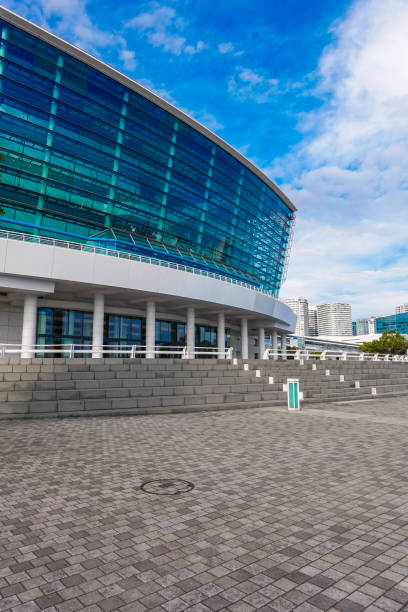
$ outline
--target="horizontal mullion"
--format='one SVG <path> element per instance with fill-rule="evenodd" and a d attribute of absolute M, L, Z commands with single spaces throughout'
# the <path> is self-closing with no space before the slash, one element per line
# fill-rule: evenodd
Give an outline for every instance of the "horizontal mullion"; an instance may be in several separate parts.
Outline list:
<path fill-rule="evenodd" d="M 177 221 L 160 217 L 151 210 L 147 211 L 138 208 L 135 210 L 131 211 L 146 217 L 155 217 L 157 224 L 161 223 L 172 226 L 168 230 L 164 228 L 158 229 L 157 230 L 174 237 L 175 231 L 174 224 L 178 223 Z M 255 254 L 248 251 L 237 249 L 236 246 L 229 245 L 231 249 L 235 249 L 235 254 L 227 254 L 227 257 L 234 259 L 237 263 L 237 267 L 242 267 L 238 264 L 245 262 L 248 263 L 245 257 L 240 257 L 240 253 L 244 256 L 250 255 L 255 264 L 258 261 L 262 265 L 265 262 Z M 74 218 L 84 223 L 84 216 L 76 216 L 76 208 L 74 205 L 69 214 L 62 211 L 56 211 L 55 209 L 47 207 L 47 200 L 45 200 L 43 209 L 38 210 L 38 212 L 48 212 L 54 215 L 62 216 L 68 220 Z M 94 209 L 88 207 L 81 207 L 77 205 L 78 209 L 85 210 L 88 208 L 91 214 Z M 194 222 L 194 217 L 191 217 L 192 224 L 195 232 L 199 233 Z M 95 226 L 104 227 L 100 221 L 100 226 L 97 220 L 93 220 L 89 219 L 88 222 L 92 222 L 98 224 Z M 220 234 L 217 239 L 225 239 L 225 234 Z M 211 224 L 207 224 L 207 228 L 211 229 Z M 177 236 L 182 240 L 183 236 Z M 199 253 L 192 248 L 193 252 Z M 198 245 L 193 243 L 193 247 Z M 215 225 L 213 229 L 217 229 Z M 206 237 L 204 233 L 202 237 Z M 64 199 L 59 201 L 64 202 Z M 178 212 L 176 209 L 174 212 Z"/>
<path fill-rule="evenodd" d="M 65 183 L 54 178 L 52 179 L 43 179 L 48 180 L 62 184 L 67 184 L 73 189 L 81 191 L 85 196 L 87 192 L 83 188 L 73 185 L 69 185 L 68 181 Z M 142 181 L 138 181 L 140 184 L 145 185 L 150 188 L 157 191 L 158 194 L 163 193 L 153 185 Z M 112 185 L 104 182 L 93 179 L 90 183 L 94 182 L 106 187 L 108 190 Z M 114 187 L 122 193 L 128 193 L 133 198 L 135 194 L 133 192 L 127 191 L 123 188 Z M 90 189 L 88 191 L 97 197 L 101 198 L 105 201 L 104 196 Z M 208 212 L 205 208 L 199 207 L 199 203 L 195 202 L 195 207 L 202 212 Z M 54 168 L 58 169 L 61 167 L 55 165 L 48 162 L 42 162 L 47 163 L 50 168 Z M 188 204 L 190 204 L 190 202 L 179 195 L 176 196 L 181 200 L 184 201 Z M 216 217 L 220 219 L 224 223 L 226 222 L 222 216 L 216 214 Z M 71 171 L 65 170 L 62 174 L 66 173 L 69 175 L 74 176 Z M 258 234 L 261 235 L 267 232 L 260 231 L 258 227 Z M 276 234 L 278 233 L 275 228 L 271 227 L 271 230 Z M 253 221 L 256 223 L 260 221 L 253 216 Z M 106 201 L 108 204 L 113 202 L 108 198 Z M 217 207 L 224 208 L 218 204 L 217 203 Z M 38 160 L 34 158 L 34 161 L 38 163 Z M 86 176 L 82 173 L 78 172 L 82 176 Z M 241 217 L 237 216 L 238 222 Z M 211 211 L 211 214 L 214 214 L 214 211 Z M 227 208 L 224 209 L 229 212 Z M 270 227 L 270 224 L 267 225 Z M 170 181 L 171 184 L 171 178 Z"/>
<path fill-rule="evenodd" d="M 57 100 L 57 102 L 64 104 L 73 108 L 82 114 L 91 116 L 99 119 L 96 115 L 90 112 L 85 109 L 81 109 L 76 106 L 72 102 L 63 100 Z M 155 129 L 151 124 L 149 126 L 140 124 L 143 129 L 153 133 L 166 139 L 166 135 Z M 206 163 L 206 160 L 198 155 L 196 151 L 190 149 L 187 144 L 179 143 L 175 142 L 194 156 L 197 157 Z M 269 198 L 267 192 L 261 190 L 261 194 L 265 195 L 269 203 L 277 204 L 273 198 Z M 140 113 L 152 118 L 159 123 L 162 123 L 158 118 L 151 115 L 149 115 L 142 110 L 139 110 Z M 117 124 L 115 125 L 111 123 L 104 119 L 104 122 L 111 127 L 119 131 L 119 128 Z M 106 133 L 102 131 L 100 132 L 93 132 L 93 130 L 88 128 L 83 128 L 90 132 L 102 135 L 106 138 Z M 70 91 L 71 89 L 66 84 L 59 83 L 57 86 Z M 22 82 L 23 86 L 30 87 L 28 88 L 32 89 L 37 92 L 37 89 L 32 86 L 24 82 Z M 186 141 L 188 142 L 188 137 L 180 132 L 175 132 L 179 135 Z M 78 95 L 84 98 L 84 102 L 86 101 L 86 97 L 83 92 L 78 92 Z M 259 198 L 259 195 L 255 193 L 251 190 L 247 189 L 253 196 Z M 218 167 L 217 171 L 227 176 L 223 170 Z M 227 163 L 221 158 L 218 159 L 221 164 Z M 137 124 L 139 122 L 137 120 L 131 119 L 128 120 Z M 115 111 L 118 115 L 119 120 L 121 116 L 117 108 Z M 164 124 L 168 132 L 170 130 L 169 126 Z M 97 103 L 98 105 L 104 107 L 104 105 L 98 102 Z M 72 89 L 73 93 L 77 93 L 75 89 Z M 190 141 L 195 144 L 199 145 L 193 140 Z M 129 101 L 124 104 L 129 105 L 130 103 Z M 51 84 L 54 82 L 49 79 Z M 13 81 L 12 77 L 6 77 L 11 79 Z M 110 107 L 106 107 L 108 109 L 110 110 Z M 125 122 L 127 118 L 129 117 L 125 117 Z M 257 187 L 253 182 L 252 184 Z M 278 197 L 275 193 L 274 196 Z M 277 199 L 281 202 L 280 198 Z M 35 74 L 34 70 L 33 72 L 34 76 Z M 20 83 L 21 81 L 15 81 Z M 246 175 L 245 178 L 249 178 Z M 67 121 L 69 122 L 69 118 Z M 216 154 L 215 157 L 216 160 Z"/>
<path fill-rule="evenodd" d="M 93 206 L 82 205 L 82 207 L 91 211 L 95 211 L 99 214 L 110 214 L 111 207 L 127 210 L 131 213 L 136 214 L 147 213 L 138 204 L 137 200 L 146 202 L 150 214 L 165 222 L 177 223 L 175 221 L 156 214 L 155 210 L 160 208 L 163 204 L 138 195 L 136 201 L 131 205 L 132 206 L 99 197 L 98 200 L 105 208 L 101 209 L 97 209 Z M 85 199 L 89 198 L 88 192 L 84 191 L 79 187 L 67 184 L 61 181 L 54 179 L 45 179 L 37 174 L 33 174 L 20 170 L 11 169 L 11 175 L 22 179 L 26 178 L 29 180 L 32 176 L 39 187 L 43 179 L 51 189 L 55 184 L 57 189 L 65 192 L 69 195 L 77 195 Z M 245 230 L 242 226 L 238 225 L 235 228 L 235 234 L 229 233 L 226 226 L 218 238 L 222 240 L 226 238 L 233 241 L 239 238 L 245 244 L 250 248 L 252 235 Z M 194 226 L 198 228 L 202 222 L 190 213 L 191 212 L 184 210 L 181 214 L 179 209 L 168 203 L 163 207 L 171 213 L 177 213 L 180 217 L 179 226 L 182 227 L 183 219 L 188 218 Z M 204 234 L 214 229 L 219 235 L 219 225 L 213 220 L 214 214 L 208 215 L 204 223 Z M 44 196 L 58 199 L 62 202 L 70 202 L 72 206 L 81 206 L 70 201 L 70 198 L 64 199 L 46 192 Z M 269 243 L 262 242 L 264 248 L 273 249 L 273 246 Z M 273 241 L 279 249 L 280 244 L 274 238 Z M 232 245 L 229 244 L 229 248 L 237 248 Z M 261 244 L 258 251 L 262 252 Z M 223 221 L 224 226 L 227 222 Z M 124 192 L 126 196 L 128 192 Z"/>
<path fill-rule="evenodd" d="M 220 156 L 220 160 L 227 165 L 234 171 L 236 170 L 235 164 L 240 164 L 239 160 L 236 160 L 232 155 L 231 157 L 234 163 L 230 164 L 228 162 L 230 154 L 221 147 L 209 139 L 207 140 L 218 150 L 222 151 L 222 155 Z M 258 181 L 264 186 L 268 186 L 259 179 L 252 171 L 245 166 L 245 176 L 256 189 L 259 189 Z M 79 77 L 66 67 L 60 67 L 56 64 L 49 62 L 49 58 L 42 54 L 37 50 L 36 52 L 31 49 L 28 51 L 34 54 L 36 53 L 44 60 L 53 66 L 68 74 L 72 75 L 75 79 Z M 131 99 L 125 103 L 138 111 L 151 117 L 160 123 L 162 123 L 167 126 L 158 116 L 148 113 L 145 109 L 141 109 L 131 103 Z M 187 134 L 182 134 L 188 139 L 188 130 L 196 130 L 174 115 L 158 106 L 159 109 L 181 123 L 187 130 Z M 144 100 L 147 99 L 139 93 L 132 90 L 123 85 L 120 86 L 123 87 L 123 91 L 128 91 L 133 96 L 135 95 Z M 13 46 L 21 48 L 25 51 L 25 47 L 12 39 L 9 41 L 3 41 L 5 45 L 10 42 Z M 101 101 L 97 100 L 96 104 L 117 110 L 114 105 L 110 106 L 106 104 L 106 100 Z M 110 92 L 110 95 L 117 99 L 119 103 L 123 103 L 123 97 Z M 73 59 L 70 55 L 62 51 L 58 50 L 58 54 L 64 57 L 68 56 Z M 78 91 L 82 96 L 84 92 L 81 92 L 80 88 L 75 89 L 71 83 L 71 87 L 73 91 Z M 8 61 L 11 61 L 19 65 L 21 65 L 15 57 Z M 280 199 L 278 195 L 274 192 L 274 194 L 278 199 L 282 206 L 285 207 L 285 205 Z M 94 68 L 87 66 L 88 70 L 99 72 Z M 110 80 L 115 81 L 112 77 L 105 77 Z M 80 76 L 80 78 L 86 81 L 86 77 Z M 198 132 L 197 133 L 204 138 L 207 138 Z M 30 70 L 27 66 L 22 66 L 28 70 Z M 44 78 L 49 79 L 48 75 L 43 77 Z M 31 70 L 35 74 L 35 70 Z M 274 204 L 277 203 L 273 200 Z M 201 145 L 197 143 L 199 147 Z M 65 83 L 63 86 L 66 87 Z"/>
<path fill-rule="evenodd" d="M 96 146 L 92 147 L 91 143 L 82 141 L 79 134 L 78 140 L 69 136 L 63 132 L 63 126 L 58 124 L 58 115 L 57 113 L 56 129 L 54 129 L 55 133 L 56 133 L 72 140 L 75 142 L 77 140 L 88 147 L 103 151 L 103 149 L 97 149 Z M 223 194 L 219 194 L 222 198 L 230 202 L 234 205 L 238 207 L 243 208 L 243 207 L 229 199 Z M 241 193 L 239 195 L 240 199 L 245 199 L 252 207 L 255 204 L 249 200 Z M 61 121 L 63 121 L 70 125 L 74 125 L 74 123 L 68 119 L 61 117 Z M 95 134 L 97 136 L 101 136 L 89 129 L 82 128 L 86 133 Z M 100 142 L 102 147 L 104 146 L 103 142 L 99 138 L 95 139 L 90 138 L 91 141 L 96 142 Z M 119 145 L 131 151 L 135 151 L 137 150 L 132 148 L 125 145 Z M 112 140 L 112 152 L 115 147 L 117 143 Z M 143 143 L 144 142 L 140 137 L 134 136 L 137 140 Z M 274 214 L 280 217 L 280 215 L 277 210 L 273 210 Z M 182 158 L 181 159 L 182 163 L 187 163 Z M 216 184 L 220 184 L 221 187 L 225 187 L 216 181 L 215 182 Z M 72 134 L 77 134 L 77 132 L 73 130 Z M 162 149 L 163 152 L 167 154 L 166 150 Z M 116 158 L 112 154 L 111 154 L 112 159 Z M 104 141 L 108 140 L 105 136 Z M 212 181 L 215 179 L 209 177 Z M 212 191 L 211 187 L 210 185 L 209 190 Z M 216 193 L 220 193 L 218 191 L 214 190 Z M 87 138 L 85 133 L 84 138 Z M 110 154 L 105 151 L 105 154 Z M 29 107 L 33 105 L 28 104 Z M 152 147 L 151 143 L 148 144 Z M 154 148 L 160 148 L 156 147 L 153 145 Z M 170 154 L 168 152 L 169 156 L 170 158 Z M 179 159 L 181 157 L 177 156 Z M 119 127 L 118 130 L 119 133 Z M 177 151 L 177 145 L 176 148 Z"/>
<path fill-rule="evenodd" d="M 246 270 L 241 266 L 246 263 L 246 262 L 233 257 L 229 257 L 237 263 L 230 262 L 214 259 L 209 255 L 207 253 L 206 257 L 212 265 L 219 268 L 220 272 L 227 271 L 237 273 L 254 275 L 254 280 L 256 277 L 256 271 Z M 39 213 L 43 215 L 45 219 L 49 218 L 60 219 L 66 223 L 76 221 L 82 223 L 85 227 L 83 218 L 74 219 L 62 211 L 61 212 L 45 208 L 38 211 L 34 206 L 33 208 L 29 207 L 35 213 Z M 193 256 L 188 253 L 182 253 L 181 257 L 191 258 Z M 90 236 L 85 234 L 82 239 L 87 240 Z M 163 259 L 166 259 L 166 253 L 164 250 L 162 254 Z M 146 248 L 150 248 L 147 242 L 146 240 Z M 194 259 L 192 259 L 192 265 L 194 265 Z M 174 233 L 169 235 L 173 237 Z M 153 240 L 153 242 L 157 242 L 157 240 Z M 129 242 L 129 246 L 133 243 Z M 199 256 L 197 252 L 195 256 Z M 218 267 L 222 265 L 222 269 Z M 97 229 L 98 225 L 94 227 Z M 163 233 L 167 234 L 165 230 Z M 181 247 L 185 250 L 187 248 Z M 23 208 L 27 208 L 25 205 Z M 99 226 L 100 229 L 103 226 Z M 87 226 L 89 230 L 89 225 Z"/>

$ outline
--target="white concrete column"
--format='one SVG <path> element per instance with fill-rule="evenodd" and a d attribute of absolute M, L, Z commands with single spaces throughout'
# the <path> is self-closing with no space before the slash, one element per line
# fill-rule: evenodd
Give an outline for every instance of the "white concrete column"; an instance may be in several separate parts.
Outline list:
<path fill-rule="evenodd" d="M 195 311 L 193 307 L 188 307 L 187 310 L 186 340 L 187 346 L 188 358 L 194 359 L 195 335 Z"/>
<path fill-rule="evenodd" d="M 146 358 L 151 359 L 155 359 L 155 352 L 154 354 L 156 340 L 155 335 L 155 319 L 156 309 L 155 302 L 151 301 L 148 301 L 146 307 Z"/>
<path fill-rule="evenodd" d="M 104 293 L 95 293 L 94 298 L 93 321 L 92 348 L 92 358 L 102 358 L 103 354 L 102 350 L 104 337 Z"/>
<path fill-rule="evenodd" d="M 265 329 L 261 326 L 258 331 L 258 344 L 259 352 L 258 350 L 259 359 L 263 359 L 263 355 L 265 350 Z"/>
<path fill-rule="evenodd" d="M 278 335 L 276 330 L 272 330 L 272 348 L 276 353 L 278 346 Z M 277 354 L 275 354 L 273 358 L 275 361 L 277 358 Z"/>
<path fill-rule="evenodd" d="M 241 355 L 242 359 L 248 359 L 248 322 L 246 318 L 242 318 L 241 321 Z"/>
<path fill-rule="evenodd" d="M 287 359 L 286 350 L 286 342 L 287 338 L 286 334 L 282 334 L 281 337 L 281 345 L 282 355 L 282 359 L 286 360 Z"/>
<path fill-rule="evenodd" d="M 23 327 L 22 328 L 22 342 L 21 340 L 22 348 L 21 357 L 26 358 L 31 358 L 35 356 L 35 351 L 32 346 L 36 344 L 37 316 L 37 295 L 27 294 L 24 299 Z"/>
<path fill-rule="evenodd" d="M 224 313 L 218 313 L 217 324 L 217 346 L 219 351 L 225 351 L 225 317 Z M 222 354 L 217 356 L 220 359 L 224 359 L 226 355 Z"/>

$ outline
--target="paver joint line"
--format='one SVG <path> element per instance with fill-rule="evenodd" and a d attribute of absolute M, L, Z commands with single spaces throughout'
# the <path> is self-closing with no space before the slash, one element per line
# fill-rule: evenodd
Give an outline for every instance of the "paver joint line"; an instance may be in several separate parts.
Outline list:
<path fill-rule="evenodd" d="M 62 420 L 2 421 L 0 429 L 0 612 L 76 612 L 212 611 L 244 612 L 254 610 L 313 612 L 400 612 L 408 609 L 408 492 L 406 431 L 408 408 L 404 398 L 376 399 L 368 402 L 316 405 L 294 415 L 283 408 L 211 413 Z M 161 479 L 195 483 L 186 495 L 146 495 L 139 487 L 144 483 Z"/>

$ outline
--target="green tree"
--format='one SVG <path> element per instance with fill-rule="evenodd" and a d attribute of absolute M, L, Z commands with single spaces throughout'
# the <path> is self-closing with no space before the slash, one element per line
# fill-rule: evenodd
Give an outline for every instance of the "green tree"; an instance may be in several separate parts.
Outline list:
<path fill-rule="evenodd" d="M 372 353 L 403 354 L 407 353 L 408 348 L 408 340 L 400 333 L 395 330 L 390 330 L 383 333 L 379 339 L 362 344 L 359 348 L 360 351 Z"/>

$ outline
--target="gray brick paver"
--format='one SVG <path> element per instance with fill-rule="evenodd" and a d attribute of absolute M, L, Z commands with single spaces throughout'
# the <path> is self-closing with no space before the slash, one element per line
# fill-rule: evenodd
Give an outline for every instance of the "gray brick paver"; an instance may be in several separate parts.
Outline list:
<path fill-rule="evenodd" d="M 29 421 L 3 421 L 0 431 L 0 610 L 15 612 L 136 611 L 150 610 L 176 612 L 180 610 L 248 612 L 258 610 L 313 612 L 327 610 L 358 612 L 363 609 L 398 612 L 408 606 L 408 524 L 405 518 L 408 501 L 406 426 L 408 422 L 408 407 L 403 397 L 366 403 L 317 406 L 296 415 L 272 409 L 178 415 Z M 194 482 L 193 492 L 175 497 L 146 495 L 137 488 L 143 480 L 176 476 Z M 347 418 L 356 413 L 363 418 Z"/>
<path fill-rule="evenodd" d="M 23 604 L 21 604 L 12 608 L 11 607 L 11 612 L 36 612 L 40 610 L 40 608 L 36 605 L 34 601 L 30 601 L 30 602 Z"/>

